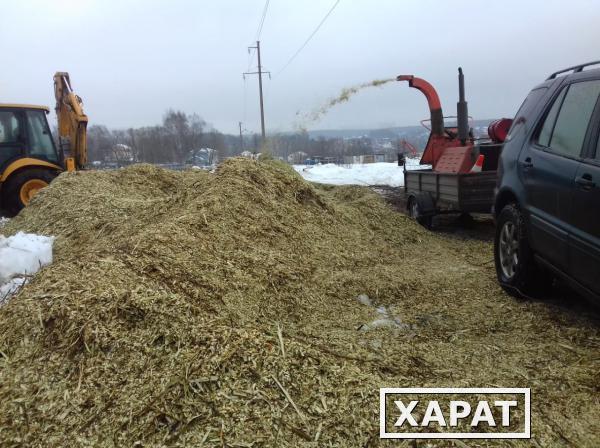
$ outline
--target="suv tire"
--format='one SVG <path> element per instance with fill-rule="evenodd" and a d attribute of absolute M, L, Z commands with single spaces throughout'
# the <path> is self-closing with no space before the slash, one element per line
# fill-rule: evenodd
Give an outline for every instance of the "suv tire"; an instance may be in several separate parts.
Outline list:
<path fill-rule="evenodd" d="M 500 284 L 504 290 L 512 296 L 526 298 L 528 294 L 539 294 L 551 284 L 552 279 L 546 272 L 537 267 L 527 237 L 527 231 L 523 215 L 515 203 L 504 206 L 498 216 L 494 244 L 494 258 L 497 277 Z"/>

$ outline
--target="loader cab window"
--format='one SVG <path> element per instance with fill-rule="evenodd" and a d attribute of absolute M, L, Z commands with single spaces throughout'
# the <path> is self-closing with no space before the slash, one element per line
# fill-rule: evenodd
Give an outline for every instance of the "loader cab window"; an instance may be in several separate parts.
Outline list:
<path fill-rule="evenodd" d="M 28 133 L 29 146 L 28 144 L 29 155 L 54 162 L 58 162 L 58 156 L 50 131 L 46 118 L 45 112 L 40 110 L 41 111 L 27 111 Z"/>
<path fill-rule="evenodd" d="M 0 110 L 0 169 L 6 164 L 22 155 L 24 150 L 24 136 L 22 130 L 22 126 L 21 113 L 14 111 Z"/>
<path fill-rule="evenodd" d="M 10 111 L 0 111 L 0 144 L 9 144 L 22 143 L 22 138 L 20 122 L 19 118 L 16 112 Z"/>

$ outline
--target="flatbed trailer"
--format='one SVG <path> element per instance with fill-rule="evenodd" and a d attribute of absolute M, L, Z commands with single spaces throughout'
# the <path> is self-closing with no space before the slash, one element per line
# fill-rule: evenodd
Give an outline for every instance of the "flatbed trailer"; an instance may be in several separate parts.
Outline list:
<path fill-rule="evenodd" d="M 486 144 L 478 147 L 478 153 L 487 154 L 482 172 L 458 173 L 437 172 L 431 169 L 417 170 L 404 170 L 405 191 L 407 200 L 407 212 L 426 227 L 430 227 L 433 216 L 445 213 L 491 213 L 494 199 L 494 193 L 497 177 L 497 161 L 501 148 L 501 144 Z"/>

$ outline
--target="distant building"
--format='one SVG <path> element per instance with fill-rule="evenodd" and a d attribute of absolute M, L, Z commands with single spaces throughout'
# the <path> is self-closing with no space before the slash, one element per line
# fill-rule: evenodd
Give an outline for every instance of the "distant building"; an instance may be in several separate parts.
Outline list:
<path fill-rule="evenodd" d="M 287 159 L 288 163 L 293 164 L 302 164 L 304 160 L 308 158 L 308 154 L 302 151 L 297 151 L 293 153 L 289 155 L 288 155 Z"/>
<path fill-rule="evenodd" d="M 198 149 L 194 149 L 189 152 L 185 163 L 189 165 L 201 167 L 209 167 L 214 165 L 216 161 L 216 151 L 211 148 L 200 148 Z"/>
<path fill-rule="evenodd" d="M 106 158 L 106 162 L 111 163 L 115 163 L 121 165 L 131 164 L 131 163 L 135 162 L 135 157 L 133 151 L 131 147 L 124 144 L 118 143 L 113 145 L 108 153 Z"/>
<path fill-rule="evenodd" d="M 345 156 L 343 159 L 344 164 L 350 165 L 353 164 L 365 164 L 386 162 L 390 163 L 395 161 L 396 154 L 386 153 L 376 153 L 372 154 L 368 154 L 349 156 Z"/>

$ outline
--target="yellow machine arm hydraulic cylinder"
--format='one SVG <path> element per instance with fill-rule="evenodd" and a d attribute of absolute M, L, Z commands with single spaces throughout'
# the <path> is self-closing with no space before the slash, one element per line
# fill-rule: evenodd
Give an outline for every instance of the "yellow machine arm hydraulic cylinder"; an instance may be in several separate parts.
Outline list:
<path fill-rule="evenodd" d="M 88 119 L 83 111 L 81 98 L 73 92 L 70 81 L 69 74 L 65 72 L 57 72 L 54 76 L 54 83 L 56 103 L 56 111 L 58 123 L 59 137 L 59 144 L 65 155 L 65 168 L 69 171 L 84 168 L 87 162 L 87 127 Z"/>

